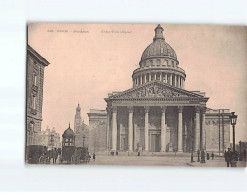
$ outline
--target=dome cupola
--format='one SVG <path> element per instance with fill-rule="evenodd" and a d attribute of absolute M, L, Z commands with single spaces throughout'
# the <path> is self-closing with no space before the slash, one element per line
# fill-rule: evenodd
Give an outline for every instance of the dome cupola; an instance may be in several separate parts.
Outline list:
<path fill-rule="evenodd" d="M 140 67 L 135 70 L 132 75 L 133 81 L 133 87 L 141 85 L 154 80 L 158 80 L 169 84 L 176 87 L 184 88 L 184 83 L 186 75 L 184 70 L 178 67 L 179 63 L 177 56 L 174 50 L 165 40 L 163 33 L 164 29 L 163 29 L 160 24 L 155 28 L 155 35 L 152 42 L 144 51 L 142 55 L 141 59 L 139 63 Z"/>

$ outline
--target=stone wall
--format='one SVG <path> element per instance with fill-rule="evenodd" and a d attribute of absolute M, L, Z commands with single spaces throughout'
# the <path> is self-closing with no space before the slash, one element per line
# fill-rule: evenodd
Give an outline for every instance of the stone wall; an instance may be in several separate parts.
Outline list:
<path fill-rule="evenodd" d="M 89 114 L 88 112 L 89 120 L 89 141 L 88 148 L 90 152 L 106 151 L 107 147 L 107 143 L 106 139 L 107 131 L 106 133 L 107 127 L 107 115 L 105 110 L 90 110 Z"/>

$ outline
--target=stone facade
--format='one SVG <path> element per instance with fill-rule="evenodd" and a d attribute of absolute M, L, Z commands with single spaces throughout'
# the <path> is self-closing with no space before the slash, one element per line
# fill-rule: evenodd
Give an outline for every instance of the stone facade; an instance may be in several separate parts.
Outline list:
<path fill-rule="evenodd" d="M 79 103 L 76 109 L 76 113 L 74 122 L 75 140 L 75 146 L 78 147 L 88 147 L 89 145 L 89 128 L 84 122 L 82 119 L 81 114 L 81 109 Z"/>
<path fill-rule="evenodd" d="M 222 152 L 226 151 L 230 146 L 230 121 L 229 117 L 231 113 L 229 109 L 221 109 L 215 110 L 211 109 L 207 109 L 206 116 L 206 145 L 207 151 L 224 153 Z"/>
<path fill-rule="evenodd" d="M 39 145 L 47 146 L 48 148 L 48 149 L 53 147 L 54 148 L 61 148 L 61 144 L 60 137 L 59 133 L 56 132 L 54 126 L 52 130 L 50 130 L 48 126 L 47 126 L 46 130 L 40 132 L 37 137 L 39 137 Z"/>
<path fill-rule="evenodd" d="M 39 140 L 38 136 L 39 136 L 41 131 L 42 113 L 43 91 L 44 72 L 44 68 L 49 65 L 49 62 L 41 56 L 32 48 L 28 45 L 27 46 L 27 64 L 26 79 L 27 77 L 26 84 L 26 146 L 31 145 L 40 145 Z"/>
<path fill-rule="evenodd" d="M 181 152 L 188 153 L 203 150 L 222 153 L 230 144 L 230 122 L 229 120 L 230 110 L 226 109 L 217 110 L 209 109 L 206 105 L 209 98 L 205 94 L 205 92 L 185 90 L 185 83 L 186 75 L 184 70 L 178 66 L 179 64 L 176 53 L 165 40 L 162 27 L 158 25 L 155 30 L 155 36 L 152 43 L 145 49 L 139 63 L 140 67 L 133 71 L 132 77 L 133 87 L 122 92 L 114 92 L 109 94 L 105 100 L 107 104 L 106 111 L 91 110 L 88 114 L 90 131 L 95 132 L 93 135 L 92 147 L 96 147 L 100 142 L 102 147 L 97 147 L 97 150 L 101 150 L 124 151 L 165 152 Z"/>
<path fill-rule="evenodd" d="M 89 119 L 89 148 L 88 148 L 90 152 L 94 152 L 103 151 L 107 150 L 107 127 L 107 114 L 105 110 L 100 110 L 90 109 L 90 112 L 88 113 Z"/>

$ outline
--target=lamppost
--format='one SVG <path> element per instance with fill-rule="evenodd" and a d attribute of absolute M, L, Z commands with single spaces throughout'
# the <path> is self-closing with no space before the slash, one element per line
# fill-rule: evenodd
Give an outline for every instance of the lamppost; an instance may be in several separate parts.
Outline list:
<path fill-rule="evenodd" d="M 231 124 L 233 128 L 233 161 L 236 161 L 235 146 L 235 127 L 237 120 L 237 115 L 235 115 L 235 112 L 231 112 L 231 115 L 229 116 L 231 123 Z"/>

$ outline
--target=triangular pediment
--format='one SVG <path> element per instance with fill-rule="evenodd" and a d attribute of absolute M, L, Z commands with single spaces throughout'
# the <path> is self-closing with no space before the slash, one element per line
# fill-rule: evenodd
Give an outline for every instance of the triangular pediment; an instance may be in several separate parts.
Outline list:
<path fill-rule="evenodd" d="M 109 99 L 119 99 L 148 98 L 185 98 L 189 97 L 193 98 L 203 98 L 204 96 L 195 93 L 166 84 L 158 81 L 154 81 L 154 82 L 147 83 L 141 86 L 127 90 L 123 92 L 121 92 L 109 97 Z"/>

